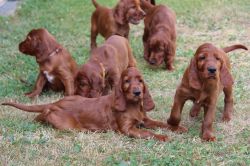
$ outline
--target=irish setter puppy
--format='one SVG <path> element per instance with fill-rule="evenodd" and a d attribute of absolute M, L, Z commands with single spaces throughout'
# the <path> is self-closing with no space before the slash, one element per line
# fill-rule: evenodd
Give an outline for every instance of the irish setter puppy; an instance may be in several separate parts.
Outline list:
<path fill-rule="evenodd" d="M 140 0 L 119 0 L 118 4 L 112 9 L 107 8 L 99 5 L 95 0 L 92 0 L 93 3 L 96 8 L 96 9 L 93 13 L 91 19 L 91 47 L 92 49 L 96 47 L 97 46 L 96 42 L 96 38 L 99 32 L 105 39 L 106 39 L 112 35 L 119 35 L 128 38 L 129 32 L 130 26 L 129 28 L 129 23 L 135 24 L 136 25 L 137 24 L 144 18 L 145 14 L 143 10 L 141 9 L 140 4 Z"/>
<path fill-rule="evenodd" d="M 3 103 L 3 105 L 9 105 L 27 112 L 34 112 L 39 113 L 35 120 L 42 122 L 51 124 L 54 127 L 61 130 L 75 129 L 81 131 L 103 131 L 112 130 L 123 134 L 129 136 L 137 138 L 153 138 L 160 141 L 168 141 L 168 137 L 164 135 L 156 134 L 148 130 L 141 129 L 140 127 L 152 128 L 153 129 L 158 127 L 165 128 L 169 126 L 165 123 L 150 119 L 146 114 L 146 112 L 152 110 L 154 107 L 154 103 L 140 72 L 135 67 L 126 69 L 123 73 L 119 82 L 112 94 L 96 98 L 86 98 L 79 96 L 72 96 L 66 97 L 54 103 L 42 105 L 37 105 L 29 106 L 21 104 L 9 102 Z"/>
<path fill-rule="evenodd" d="M 175 14 L 171 9 L 166 6 L 162 5 L 157 5 L 155 6 L 144 0 L 141 0 L 141 4 L 142 8 L 146 13 L 146 15 L 144 20 L 144 24 L 145 24 L 143 37 L 144 51 L 144 58 L 149 64 L 154 66 L 158 66 L 165 62 L 167 71 L 168 70 L 173 70 L 174 68 L 173 66 L 176 49 L 176 30 L 175 26 L 176 20 Z"/>
<path fill-rule="evenodd" d="M 27 96 L 31 98 L 39 95 L 46 86 L 56 91 L 64 90 L 66 95 L 73 95 L 75 91 L 74 84 L 74 77 L 77 71 L 77 64 L 66 49 L 58 43 L 54 37 L 45 29 L 41 28 L 42 29 L 34 29 L 29 32 L 26 39 L 19 44 L 19 50 L 23 53 L 29 55 L 34 56 L 39 66 L 39 72 L 37 80 L 34 87 L 33 91 L 25 94 Z"/>
<path fill-rule="evenodd" d="M 98 97 L 102 95 L 106 95 L 111 88 L 115 87 L 116 84 L 118 84 L 121 74 L 123 70 L 127 69 L 127 67 L 132 67 L 136 65 L 136 63 L 127 39 L 121 36 L 113 35 L 107 39 L 103 45 L 97 48 L 92 50 L 90 58 L 79 70 L 76 77 L 76 94 L 86 97 Z"/>
<path fill-rule="evenodd" d="M 225 95 L 224 104 L 224 110 L 222 120 L 225 121 L 230 121 L 232 116 L 233 106 L 233 96 L 232 92 L 233 78 L 230 72 L 230 62 L 228 57 L 226 53 L 239 48 L 247 50 L 246 46 L 240 45 L 234 45 L 221 49 L 220 49 L 209 43 L 205 43 L 200 46 L 193 57 L 189 66 L 186 70 L 182 79 L 181 85 L 177 88 L 171 113 L 170 117 L 168 120 L 168 124 L 177 129 L 178 129 L 181 118 L 182 110 L 186 100 L 192 100 L 194 104 L 191 110 L 191 116 L 197 116 L 202 106 L 204 109 L 204 119 L 202 125 L 201 136 L 203 140 L 208 141 L 215 141 L 216 137 L 214 136 L 212 127 L 215 116 L 216 106 L 217 100 L 220 93 L 223 89 Z"/>

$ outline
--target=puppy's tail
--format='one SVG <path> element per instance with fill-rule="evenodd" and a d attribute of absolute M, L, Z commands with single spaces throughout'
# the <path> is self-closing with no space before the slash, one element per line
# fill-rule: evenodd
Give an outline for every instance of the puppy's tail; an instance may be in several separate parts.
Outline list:
<path fill-rule="evenodd" d="M 47 108 L 48 108 L 48 105 L 32 105 L 30 106 L 22 104 L 11 102 L 6 102 L 2 103 L 2 105 L 6 105 L 11 106 L 24 111 L 28 112 L 32 112 L 41 113 Z"/>
<path fill-rule="evenodd" d="M 92 0 L 92 2 L 96 9 L 97 7 L 98 9 L 99 5 L 96 1 L 97 0 Z"/>
<path fill-rule="evenodd" d="M 126 41 L 128 52 L 128 67 L 127 65 L 128 69 L 130 67 L 136 67 L 137 65 L 136 59 L 135 59 L 133 55 L 132 50 L 128 41 L 127 39 Z"/>
<path fill-rule="evenodd" d="M 231 52 L 232 51 L 236 49 L 241 49 L 248 50 L 248 48 L 246 46 L 239 44 L 235 45 L 233 45 L 228 47 L 224 47 L 223 50 L 225 53 Z"/>

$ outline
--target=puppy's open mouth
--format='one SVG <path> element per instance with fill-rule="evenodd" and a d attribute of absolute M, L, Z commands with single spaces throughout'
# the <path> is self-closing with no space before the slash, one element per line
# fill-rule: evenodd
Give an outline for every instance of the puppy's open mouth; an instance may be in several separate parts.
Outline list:
<path fill-rule="evenodd" d="M 141 100 L 141 96 L 133 96 L 133 97 L 132 101 L 137 102 L 140 100 Z"/>
<path fill-rule="evenodd" d="M 154 66 L 159 66 L 163 64 L 163 61 L 159 61 L 158 63 L 158 61 L 154 64 L 150 64 Z"/>
<path fill-rule="evenodd" d="M 214 75 L 210 75 L 209 74 L 208 79 L 216 79 L 216 76 Z"/>
<path fill-rule="evenodd" d="M 158 67 L 163 64 L 163 61 L 155 61 L 149 60 L 147 61 L 151 67 Z"/>
<path fill-rule="evenodd" d="M 129 20 L 130 23 L 136 25 L 140 23 L 140 20 L 131 18 Z"/>

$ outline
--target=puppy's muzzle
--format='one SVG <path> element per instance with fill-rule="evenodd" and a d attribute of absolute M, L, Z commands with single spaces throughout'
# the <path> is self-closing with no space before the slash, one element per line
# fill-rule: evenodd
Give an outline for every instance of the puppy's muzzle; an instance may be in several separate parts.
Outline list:
<path fill-rule="evenodd" d="M 18 48 L 20 52 L 24 52 L 25 51 L 24 46 L 24 42 L 21 42 L 18 47 Z"/>

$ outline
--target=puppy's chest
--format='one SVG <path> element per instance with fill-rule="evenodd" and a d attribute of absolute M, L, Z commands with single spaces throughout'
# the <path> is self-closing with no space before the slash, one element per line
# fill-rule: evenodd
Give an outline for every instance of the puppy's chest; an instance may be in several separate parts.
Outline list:
<path fill-rule="evenodd" d="M 55 81 L 55 76 L 47 71 L 43 71 L 43 73 L 48 81 L 49 83 L 53 83 L 54 79 Z"/>
<path fill-rule="evenodd" d="M 213 100 L 217 100 L 217 97 L 215 96 L 218 96 L 220 92 L 220 90 L 216 90 L 216 91 L 208 93 L 203 91 L 197 92 L 199 93 L 193 93 L 195 94 L 192 98 L 192 99 L 195 103 L 200 104 L 205 106 Z"/>
<path fill-rule="evenodd" d="M 127 25 L 122 25 L 121 27 L 120 24 L 117 28 L 116 32 L 115 33 L 124 37 L 126 37 L 128 34 L 128 32 L 130 28 L 129 29 L 129 24 L 125 24 Z"/>
<path fill-rule="evenodd" d="M 137 123 L 143 123 L 144 115 L 144 113 L 139 109 L 141 108 L 131 108 L 127 110 L 125 114 L 126 114 L 125 116 L 129 119 L 136 122 Z"/>

